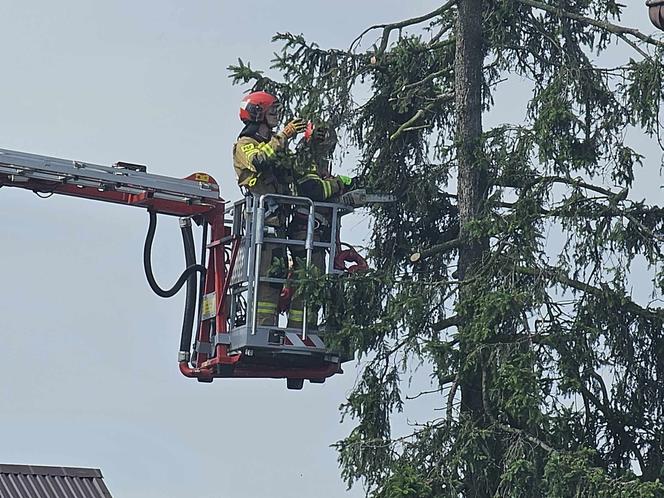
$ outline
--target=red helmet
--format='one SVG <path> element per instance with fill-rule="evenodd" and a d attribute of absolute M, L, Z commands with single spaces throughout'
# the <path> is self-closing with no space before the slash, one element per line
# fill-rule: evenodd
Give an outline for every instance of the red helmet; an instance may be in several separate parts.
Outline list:
<path fill-rule="evenodd" d="M 278 99 L 274 96 L 266 92 L 260 91 L 250 93 L 242 99 L 239 116 L 244 123 L 255 122 L 262 122 L 265 118 L 265 116 L 268 111 L 273 105 L 278 104 Z"/>

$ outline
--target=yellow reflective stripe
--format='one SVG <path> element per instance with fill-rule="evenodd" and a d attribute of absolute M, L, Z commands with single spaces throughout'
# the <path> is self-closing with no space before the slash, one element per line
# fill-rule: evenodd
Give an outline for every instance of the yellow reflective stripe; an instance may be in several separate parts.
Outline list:
<path fill-rule="evenodd" d="M 265 153 L 269 157 L 275 156 L 275 152 L 269 143 L 261 143 L 257 145 L 252 143 L 248 143 L 241 146 L 241 149 L 249 159 L 253 158 L 257 154 L 261 152 Z"/>
<path fill-rule="evenodd" d="M 269 157 L 271 157 L 275 155 L 275 151 L 274 150 L 269 143 L 262 143 L 258 145 L 258 149 L 262 151 Z"/>
<path fill-rule="evenodd" d="M 290 309 L 289 312 L 289 317 L 301 320 L 303 316 L 304 313 L 303 310 L 296 310 Z"/>
<path fill-rule="evenodd" d="M 300 184 L 312 179 L 319 180 L 320 180 L 319 176 L 315 174 L 307 174 L 297 180 L 297 183 Z"/>
<path fill-rule="evenodd" d="M 247 183 L 247 184 L 249 187 L 253 187 L 256 185 L 257 181 L 257 177 L 255 176 L 254 175 Z"/>
<path fill-rule="evenodd" d="M 332 196 L 332 188 L 329 181 L 323 181 L 324 196 L 326 199 Z"/>
<path fill-rule="evenodd" d="M 257 309 L 260 310 L 271 311 L 275 311 L 277 308 L 277 304 L 272 302 L 268 302 L 260 301 L 257 304 Z"/>
<path fill-rule="evenodd" d="M 259 151 L 253 143 L 248 143 L 241 146 L 241 148 L 242 152 L 246 155 L 248 159 L 250 159 L 254 156 L 259 153 Z"/>

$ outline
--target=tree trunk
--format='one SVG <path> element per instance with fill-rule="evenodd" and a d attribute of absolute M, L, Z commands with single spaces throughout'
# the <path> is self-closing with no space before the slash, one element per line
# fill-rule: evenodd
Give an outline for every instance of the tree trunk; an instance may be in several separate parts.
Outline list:
<path fill-rule="evenodd" d="M 462 242 L 459 252 L 458 277 L 461 281 L 472 278 L 489 247 L 487 238 L 473 238 L 469 235 L 468 224 L 479 217 L 487 194 L 487 171 L 480 160 L 482 125 L 482 94 L 484 53 L 482 29 L 482 0 L 459 0 L 458 7 L 455 70 L 455 92 L 457 129 L 456 142 L 458 154 L 458 204 L 460 220 L 460 235 Z M 476 349 L 478 345 L 469 335 L 468 329 L 473 320 L 474 284 L 466 284 L 461 287 L 459 299 L 462 304 L 461 315 L 464 321 L 459 330 L 461 354 L 462 361 L 469 361 L 472 367 L 463 373 L 460 382 L 462 419 L 477 429 L 489 424 L 483 401 L 483 362 Z M 491 469 L 500 462 L 491 461 L 496 446 L 489 442 L 489 463 L 477 455 L 469 455 L 464 480 L 465 495 L 472 498 L 493 496 L 498 482 L 496 472 Z"/>

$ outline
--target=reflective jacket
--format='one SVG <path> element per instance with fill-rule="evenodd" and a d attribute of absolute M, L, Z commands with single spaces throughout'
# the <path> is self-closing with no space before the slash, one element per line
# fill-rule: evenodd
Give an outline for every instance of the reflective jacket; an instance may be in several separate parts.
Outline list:
<path fill-rule="evenodd" d="M 243 131 L 233 147 L 233 159 L 235 172 L 239 186 L 247 188 L 250 193 L 257 195 L 272 193 L 290 195 L 293 176 L 292 162 L 287 156 L 287 139 L 279 133 L 266 140 L 260 136 L 248 125 Z"/>
<path fill-rule="evenodd" d="M 343 191 L 343 184 L 335 177 L 325 177 L 320 174 L 315 162 L 305 154 L 303 158 L 299 155 L 295 170 L 295 180 L 296 194 L 301 197 L 306 197 L 316 202 L 334 202 L 334 198 Z M 306 229 L 309 210 L 298 206 L 295 211 L 291 224 L 291 236 L 298 239 L 303 238 L 306 233 Z M 324 232 L 321 236 L 324 240 L 329 240 L 330 217 L 331 213 L 329 209 L 317 208 L 315 215 L 315 229 Z M 319 159 L 320 162 L 327 159 Z"/>
<path fill-rule="evenodd" d="M 326 178 L 322 177 L 318 172 L 316 164 L 311 162 L 308 167 L 297 167 L 295 173 L 295 180 L 297 196 L 306 197 L 316 202 L 321 202 L 328 201 L 342 190 L 343 185 L 336 177 Z"/>

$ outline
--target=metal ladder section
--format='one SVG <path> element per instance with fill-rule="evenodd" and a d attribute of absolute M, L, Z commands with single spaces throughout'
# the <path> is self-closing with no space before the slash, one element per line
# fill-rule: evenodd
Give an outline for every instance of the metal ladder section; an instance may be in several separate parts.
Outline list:
<path fill-rule="evenodd" d="M 249 356 L 261 350 L 285 353 L 311 353 L 326 354 L 328 361 L 337 361 L 329 353 L 321 336 L 332 331 L 308 332 L 307 327 L 307 306 L 305 301 L 302 329 L 258 325 L 256 316 L 257 296 L 256 290 L 260 282 L 285 284 L 288 279 L 260 276 L 258 270 L 261 264 L 262 247 L 265 243 L 289 246 L 304 246 L 309 265 L 314 248 L 323 248 L 327 253 L 326 274 L 340 274 L 344 272 L 334 268 L 334 259 L 337 253 L 339 225 L 341 217 L 354 211 L 353 207 L 346 204 L 313 202 L 307 198 L 272 194 L 267 194 L 259 197 L 250 196 L 226 208 L 227 222 L 232 224 L 231 233 L 241 245 L 237 259 L 230 275 L 229 333 L 216 334 L 212 339 L 213 344 L 229 344 L 231 351 L 243 351 Z M 265 207 L 269 202 L 308 208 L 307 235 L 304 240 L 282 238 L 265 232 Z M 330 221 L 330 241 L 314 241 L 315 214 L 325 210 Z M 237 323 L 237 317 L 243 313 L 240 307 L 243 301 L 245 305 L 244 321 Z"/>
<path fill-rule="evenodd" d="M 194 175 L 192 179 L 180 179 L 148 173 L 145 166 L 119 162 L 111 167 L 3 149 L 0 149 L 0 185 L 20 186 L 27 183 L 42 185 L 64 186 L 95 189 L 99 192 L 115 192 L 134 195 L 148 194 L 153 198 L 190 204 L 203 204 L 207 202 L 216 203 L 220 201 L 218 185 L 208 175 L 199 173 Z M 1 175 L 6 175 L 4 182 Z"/>

